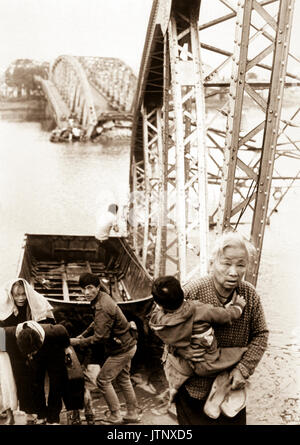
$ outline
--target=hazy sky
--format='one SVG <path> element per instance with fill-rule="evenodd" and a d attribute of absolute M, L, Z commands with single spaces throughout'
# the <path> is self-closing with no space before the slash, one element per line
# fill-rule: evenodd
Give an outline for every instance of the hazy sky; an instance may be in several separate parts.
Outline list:
<path fill-rule="evenodd" d="M 5 68 L 9 63 L 17 58 L 28 58 L 51 61 L 60 55 L 65 54 L 88 56 L 118 57 L 128 64 L 137 72 L 139 67 L 150 12 L 153 0 L 0 0 L 0 67 Z"/>
<path fill-rule="evenodd" d="M 31 58 L 37 60 L 53 61 L 58 55 L 67 54 L 87 56 L 117 57 L 132 67 L 134 71 L 138 73 L 150 11 L 152 4 L 152 0 L 0 0 L 0 69 L 5 69 L 9 63 L 17 58 Z M 298 25 L 300 21 L 300 0 L 296 0 L 294 23 L 291 46 L 291 50 L 300 58 L 300 29 Z"/>

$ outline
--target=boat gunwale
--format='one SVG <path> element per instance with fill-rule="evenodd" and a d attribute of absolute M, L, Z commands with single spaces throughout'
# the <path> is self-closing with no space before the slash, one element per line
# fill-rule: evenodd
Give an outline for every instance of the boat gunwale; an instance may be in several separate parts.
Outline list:
<path fill-rule="evenodd" d="M 90 305 L 91 301 L 69 301 L 57 299 L 45 296 L 45 297 L 49 302 L 58 303 L 62 305 L 82 305 L 86 306 Z M 136 303 L 141 302 L 145 302 L 153 298 L 152 295 L 147 296 L 147 297 L 139 299 L 135 299 L 124 301 L 116 301 L 116 304 L 121 305 L 133 304 Z"/>
<path fill-rule="evenodd" d="M 20 276 L 21 270 L 25 260 L 25 254 L 27 251 L 31 257 L 31 255 L 28 250 L 31 245 L 31 238 L 36 238 L 40 239 L 45 238 L 77 238 L 77 237 L 89 239 L 93 239 L 94 237 L 90 235 L 73 235 L 41 234 L 25 233 L 24 236 L 18 263 L 18 271 L 17 276 Z M 138 259 L 132 251 L 130 245 L 127 245 L 127 240 L 122 237 L 116 237 L 121 248 L 130 261 L 132 261 L 150 282 L 152 281 L 151 276 L 142 263 L 138 261 Z M 70 300 L 70 301 L 59 298 L 48 297 L 46 293 L 40 292 L 49 302 L 51 304 L 58 306 L 69 306 L 80 307 L 78 306 L 87 307 L 90 305 L 90 301 L 76 300 Z M 153 298 L 151 293 L 143 298 L 123 300 L 114 300 L 116 304 L 125 307 L 129 307 L 135 304 L 146 303 Z"/>

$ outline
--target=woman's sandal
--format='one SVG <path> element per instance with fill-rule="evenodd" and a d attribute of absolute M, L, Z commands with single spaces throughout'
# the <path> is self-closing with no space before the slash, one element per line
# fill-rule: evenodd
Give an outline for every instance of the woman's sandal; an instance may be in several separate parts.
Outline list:
<path fill-rule="evenodd" d="M 218 375 L 215 379 L 211 388 L 211 390 L 204 406 L 204 412 L 209 418 L 217 419 L 221 413 L 221 405 L 230 389 L 229 374 L 225 371 Z"/>
<path fill-rule="evenodd" d="M 228 417 L 235 417 L 246 405 L 246 390 L 244 387 L 243 389 L 237 390 L 231 390 L 227 395 L 221 405 L 221 409 L 222 413 Z"/>

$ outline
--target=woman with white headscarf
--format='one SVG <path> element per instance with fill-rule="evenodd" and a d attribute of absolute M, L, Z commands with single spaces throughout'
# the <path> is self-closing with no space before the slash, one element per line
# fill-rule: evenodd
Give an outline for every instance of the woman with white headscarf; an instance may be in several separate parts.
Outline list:
<path fill-rule="evenodd" d="M 20 323 L 29 320 L 45 323 L 54 323 L 54 316 L 52 311 L 52 307 L 44 296 L 35 291 L 33 287 L 24 279 L 18 278 L 18 279 L 9 281 L 2 289 L 0 292 L 0 326 L 4 327 L 7 326 L 15 326 Z"/>
<path fill-rule="evenodd" d="M 33 320 L 39 323 L 55 324 L 55 321 L 51 306 L 44 296 L 35 291 L 33 287 L 24 279 L 19 278 L 11 281 L 4 285 L 0 292 L 0 327 L 7 327 L 16 326 L 20 323 L 30 320 Z M 17 389 L 17 395 L 19 403 L 19 409 L 27 413 L 27 417 L 28 423 L 31 423 L 30 416 L 35 413 L 35 409 L 33 405 L 31 390 L 31 375 L 30 370 L 26 363 L 26 360 L 17 347 L 9 348 L 10 352 L 9 356 L 14 377 Z M 0 368 L 0 384 L 6 381 L 11 371 L 8 360 L 2 361 Z M 7 421 L 13 423 L 9 414 Z M 15 405 L 11 407 L 14 409 Z"/>

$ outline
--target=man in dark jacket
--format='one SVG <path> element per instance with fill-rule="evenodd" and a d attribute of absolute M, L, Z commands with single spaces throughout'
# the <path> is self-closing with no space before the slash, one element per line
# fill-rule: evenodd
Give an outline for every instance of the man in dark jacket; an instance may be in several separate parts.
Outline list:
<path fill-rule="evenodd" d="M 85 273 L 80 276 L 79 283 L 86 297 L 91 303 L 94 314 L 94 321 L 79 337 L 70 339 L 71 345 L 85 347 L 98 344 L 105 346 L 105 355 L 106 359 L 97 377 L 97 385 L 105 400 L 109 408 L 109 412 L 106 418 L 102 422 L 102 424 L 119 424 L 125 422 L 132 422 L 137 421 L 137 402 L 135 393 L 130 378 L 130 373 L 131 361 L 136 351 L 136 341 L 131 332 L 130 325 L 122 311 L 109 295 L 101 290 L 99 276 L 89 273 Z M 127 414 L 122 419 L 120 408 L 120 402 L 112 384 L 115 379 L 123 393 L 127 409 Z"/>

